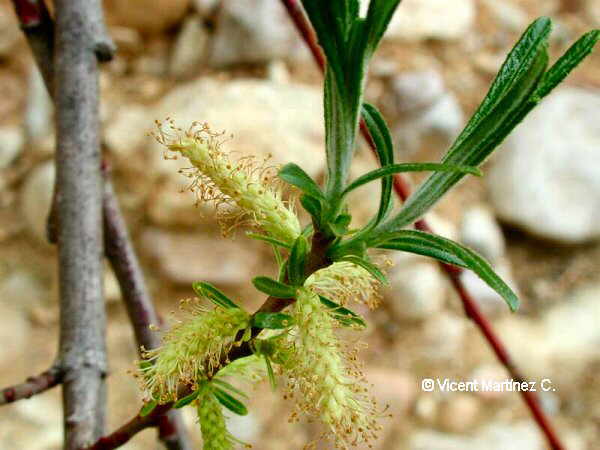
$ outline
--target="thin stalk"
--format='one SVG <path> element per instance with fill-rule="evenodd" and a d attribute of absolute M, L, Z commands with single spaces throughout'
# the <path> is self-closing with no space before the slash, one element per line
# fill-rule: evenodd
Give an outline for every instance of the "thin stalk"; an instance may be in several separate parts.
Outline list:
<path fill-rule="evenodd" d="M 33 396 L 44 392 L 61 383 L 63 374 L 61 369 L 58 365 L 54 365 L 39 375 L 28 377 L 24 383 L 4 388 L 0 392 L 0 405 L 8 404 L 23 399 L 27 399 Z"/>

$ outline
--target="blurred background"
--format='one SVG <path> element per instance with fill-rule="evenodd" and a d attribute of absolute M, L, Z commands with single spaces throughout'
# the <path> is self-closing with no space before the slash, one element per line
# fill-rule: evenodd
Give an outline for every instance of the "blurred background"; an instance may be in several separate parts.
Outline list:
<path fill-rule="evenodd" d="M 272 155 L 275 163 L 295 162 L 320 180 L 324 172 L 321 77 L 278 0 L 105 0 L 106 14 L 111 34 L 119 49 L 115 59 L 102 67 L 102 135 L 118 194 L 155 300 L 164 316 L 175 308 L 179 299 L 192 296 L 191 281 L 207 280 L 253 309 L 264 300 L 249 284 L 250 277 L 275 273 L 269 248 L 242 236 L 222 240 L 210 206 L 195 204 L 175 161 L 163 161 L 160 147 L 147 135 L 156 120 L 170 116 L 184 126 L 197 119 L 234 135 L 226 146 L 242 154 Z M 550 379 L 553 391 L 539 393 L 543 405 L 570 449 L 594 449 L 600 440 L 600 243 L 600 51 L 596 51 L 509 137 L 484 169 L 484 179 L 469 178 L 443 200 L 428 217 L 437 232 L 476 248 L 521 295 L 522 307 L 515 315 L 473 275 L 465 274 L 464 281 L 492 321 L 525 374 L 535 380 Z M 447 280 L 432 260 L 395 254 L 389 274 L 392 282 L 378 311 L 365 313 L 370 325 L 363 337 L 370 345 L 362 355 L 375 395 L 392 413 L 375 448 L 393 450 L 543 449 L 546 445 L 517 392 L 458 393 L 422 392 L 422 378 L 505 380 L 507 375 L 465 313 Z M 403 0 L 373 64 L 366 97 L 381 108 L 393 129 L 398 161 L 434 161 L 440 158 L 485 94 L 507 52 L 531 19 L 548 14 L 555 22 L 550 51 L 554 59 L 583 32 L 600 25 L 600 3 L 596 0 Z M 56 249 L 46 243 L 44 231 L 53 183 L 53 110 L 8 0 L 0 0 L 0 386 L 12 384 L 48 368 L 54 358 L 58 339 Z M 137 353 L 115 278 L 107 267 L 105 280 L 110 368 L 108 429 L 113 429 L 138 411 L 140 396 L 130 371 Z M 250 393 L 249 416 L 230 418 L 231 432 L 259 449 L 299 449 L 319 432 L 312 424 L 288 425 L 289 404 L 263 384 Z M 0 408 L 0 449 L 61 449 L 62 438 L 59 388 L 39 396 Z M 376 211 L 377 187 L 375 183 L 356 192 L 350 202 L 358 224 Z M 129 450 L 158 448 L 153 430 L 143 432 L 124 447 Z M 375 168 L 373 158 L 366 148 L 359 148 L 354 175 Z M 193 411 L 185 409 L 185 419 L 198 444 L 200 439 Z"/>

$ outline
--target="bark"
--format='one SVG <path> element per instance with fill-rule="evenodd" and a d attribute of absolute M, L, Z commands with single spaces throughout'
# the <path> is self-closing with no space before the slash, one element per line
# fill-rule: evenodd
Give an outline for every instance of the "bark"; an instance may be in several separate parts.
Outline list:
<path fill-rule="evenodd" d="M 102 23 L 102 14 L 99 0 L 56 0 L 56 17 L 54 72 L 54 96 L 56 107 L 57 146 L 56 151 L 56 211 L 60 293 L 60 341 L 59 358 L 63 372 L 63 409 L 65 436 L 65 449 L 76 449 L 96 440 L 102 433 L 104 428 L 106 393 L 104 378 L 107 370 L 106 349 L 104 338 L 106 323 L 103 293 L 102 178 L 100 171 L 98 62 L 95 52 L 97 31 Z"/>

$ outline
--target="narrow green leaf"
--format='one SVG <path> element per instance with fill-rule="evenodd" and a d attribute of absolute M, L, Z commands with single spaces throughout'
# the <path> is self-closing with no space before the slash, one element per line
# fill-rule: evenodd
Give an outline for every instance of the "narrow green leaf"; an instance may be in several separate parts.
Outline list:
<path fill-rule="evenodd" d="M 276 380 L 269 356 L 265 354 L 265 355 L 262 356 L 264 357 L 267 370 L 267 374 L 269 379 L 270 385 L 273 391 L 275 391 L 277 387 Z"/>
<path fill-rule="evenodd" d="M 425 256 L 433 258 L 444 263 L 467 268 L 466 263 L 459 258 L 443 249 L 443 247 L 437 246 L 432 242 L 423 240 L 420 236 L 407 236 L 402 238 L 389 240 L 377 245 L 377 248 L 401 251 Z"/>
<path fill-rule="evenodd" d="M 158 401 L 154 400 L 151 401 L 146 403 L 145 403 L 140 411 L 139 416 L 141 417 L 145 417 L 151 413 L 156 407 L 158 405 Z"/>
<path fill-rule="evenodd" d="M 587 55 L 589 55 L 600 38 L 600 30 L 592 30 L 585 34 L 572 45 L 544 75 L 534 93 L 534 97 L 541 99 L 550 93 Z"/>
<path fill-rule="evenodd" d="M 294 321 L 293 317 L 287 314 L 278 312 L 276 313 L 262 312 L 258 312 L 254 314 L 252 321 L 252 325 L 255 327 L 265 329 L 284 329 L 289 327 L 293 325 Z"/>
<path fill-rule="evenodd" d="M 295 241 L 290 252 L 287 267 L 289 280 L 294 286 L 301 286 L 305 278 L 305 268 L 308 249 L 308 242 L 304 236 L 300 235 Z"/>
<path fill-rule="evenodd" d="M 304 194 L 300 198 L 300 202 L 303 207 L 311 216 L 315 220 L 319 223 L 322 211 L 322 206 L 320 201 L 314 197 Z"/>
<path fill-rule="evenodd" d="M 375 107 L 365 102 L 362 109 L 362 115 L 375 145 L 379 161 L 381 168 L 394 164 L 394 153 L 392 137 L 388 127 L 383 117 Z M 393 205 L 392 196 L 393 179 L 391 175 L 381 177 L 381 188 L 380 201 L 377 216 L 368 227 L 369 229 L 373 228 L 383 221 L 387 216 Z"/>
<path fill-rule="evenodd" d="M 329 225 L 331 229 L 336 236 L 340 237 L 348 233 L 348 227 L 351 221 L 352 216 L 344 213 L 339 215 L 335 220 L 335 221 L 330 223 Z"/>
<path fill-rule="evenodd" d="M 482 163 L 514 127 L 522 120 L 532 107 L 529 100 L 546 68 L 548 59 L 546 48 L 550 24 L 549 19 L 537 19 L 529 28 L 510 54 L 486 97 L 479 108 L 444 158 L 443 163 L 456 165 L 477 166 Z M 429 177 L 406 202 L 399 214 L 380 226 L 375 235 L 388 233 L 405 227 L 421 216 L 454 185 L 464 177 L 464 173 L 450 172 L 436 172 Z"/>
<path fill-rule="evenodd" d="M 267 242 L 276 246 L 287 248 L 289 249 L 291 246 L 287 243 L 278 240 L 269 236 L 264 235 L 252 232 L 246 232 L 246 234 L 249 238 L 262 241 Z"/>
<path fill-rule="evenodd" d="M 383 284 L 388 285 L 389 283 L 385 275 L 377 266 L 363 258 L 353 255 L 347 255 L 340 259 L 340 261 L 347 261 L 359 266 L 363 268 L 368 271 L 371 275 Z"/>
<path fill-rule="evenodd" d="M 344 326 L 349 327 L 358 326 L 363 328 L 367 325 L 363 318 L 357 314 L 350 310 L 331 300 L 319 294 L 319 298 L 322 304 L 329 308 L 332 315 L 338 322 Z"/>
<path fill-rule="evenodd" d="M 386 166 L 372 171 L 358 178 L 345 188 L 342 194 L 344 196 L 353 190 L 372 181 L 398 173 L 409 172 L 433 171 L 438 172 L 457 172 L 461 174 L 471 174 L 477 176 L 482 176 L 481 171 L 476 167 L 455 165 L 440 163 L 400 163 Z"/>
<path fill-rule="evenodd" d="M 252 281 L 254 286 L 260 291 L 272 297 L 285 299 L 286 298 L 292 298 L 295 296 L 297 288 L 285 284 L 268 277 L 261 276 L 255 277 Z"/>
<path fill-rule="evenodd" d="M 370 2 L 366 20 L 368 29 L 367 48 L 369 55 L 373 53 L 377 47 L 387 28 L 400 1 L 401 0 L 371 0 Z"/>
<path fill-rule="evenodd" d="M 226 309 L 231 308 L 241 308 L 237 304 L 227 297 L 224 293 L 219 290 L 214 286 L 208 283 L 204 282 L 194 282 L 192 286 L 197 295 L 201 297 L 205 297 L 212 301 L 216 305 Z"/>
<path fill-rule="evenodd" d="M 402 230 L 390 235 L 390 239 L 400 242 L 405 239 L 420 242 L 424 247 L 428 242 L 432 248 L 440 248 L 449 254 L 454 256 L 463 264 L 458 264 L 468 268 L 478 275 L 482 280 L 503 297 L 512 311 L 516 311 L 519 305 L 519 301 L 516 295 L 511 289 L 494 271 L 487 261 L 482 257 L 472 250 L 453 241 L 436 235 L 419 231 L 409 230 Z"/>
<path fill-rule="evenodd" d="M 229 383 L 220 378 L 213 378 L 211 382 L 213 385 L 216 384 L 220 386 L 222 388 L 226 389 L 243 398 L 247 399 L 249 398 L 247 394 Z"/>
<path fill-rule="evenodd" d="M 172 408 L 178 409 L 183 407 L 186 406 L 194 401 L 199 395 L 201 391 L 202 390 L 198 389 L 191 394 L 182 398 L 175 402 L 175 403 Z"/>
<path fill-rule="evenodd" d="M 213 392 L 218 401 L 226 408 L 238 415 L 247 415 L 248 411 L 245 405 L 240 401 L 235 398 L 225 391 L 216 386 L 215 385 Z"/>
<path fill-rule="evenodd" d="M 302 192 L 318 199 L 323 199 L 324 196 L 320 188 L 312 178 L 301 168 L 296 164 L 292 163 L 288 163 L 279 170 L 278 177 L 290 184 L 300 189 Z"/>

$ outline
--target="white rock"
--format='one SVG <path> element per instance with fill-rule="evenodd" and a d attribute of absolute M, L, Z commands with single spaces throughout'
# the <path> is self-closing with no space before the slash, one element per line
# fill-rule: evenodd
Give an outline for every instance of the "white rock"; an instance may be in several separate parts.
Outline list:
<path fill-rule="evenodd" d="M 439 72 L 431 69 L 426 70 L 406 72 L 396 76 L 391 80 L 390 87 L 391 91 L 394 95 L 396 110 L 401 113 L 429 107 L 443 96 L 446 90 L 443 79 Z"/>
<path fill-rule="evenodd" d="M 8 5 L 0 5 L 0 57 L 10 56 L 13 48 L 22 37 L 14 13 Z"/>
<path fill-rule="evenodd" d="M 25 133 L 28 141 L 34 142 L 38 142 L 49 136 L 53 130 L 53 104 L 37 66 L 32 65 L 29 73 L 27 99 L 25 114 Z"/>
<path fill-rule="evenodd" d="M 387 38 L 398 38 L 408 40 L 419 40 L 432 38 L 437 39 L 457 39 L 469 32 L 475 19 L 475 2 L 471 0 L 455 0 L 451 2 L 443 0 L 404 0 L 399 6 L 386 33 Z"/>
<path fill-rule="evenodd" d="M 600 4 L 595 0 L 586 0 L 585 3 L 586 11 L 590 19 L 595 26 L 600 26 Z"/>
<path fill-rule="evenodd" d="M 5 367 L 16 359 L 23 358 L 23 352 L 26 351 L 27 337 L 29 330 L 29 325 L 25 317 L 25 313 L 16 305 L 11 303 L 19 299 L 11 298 L 3 298 L 0 304 L 0 317 L 2 317 L 3 324 L 0 328 L 0 338 L 4 344 L 0 348 L 0 364 Z"/>
<path fill-rule="evenodd" d="M 55 177 L 55 171 L 53 162 L 49 161 L 42 164 L 33 169 L 27 177 L 23 186 L 21 194 L 21 210 L 27 224 L 29 232 L 40 242 L 47 243 L 46 234 L 46 228 L 47 220 L 51 205 L 53 189 Z"/>
<path fill-rule="evenodd" d="M 0 169 L 6 168 L 19 156 L 23 149 L 23 135 L 18 127 L 7 126 L 3 127 L 0 127 Z"/>
<path fill-rule="evenodd" d="M 600 127 L 595 117 L 600 107 L 600 92 L 574 88 L 565 88 L 549 96 L 511 135 L 496 156 L 487 179 L 492 202 L 500 217 L 536 235 L 568 243 L 576 243 L 600 237 L 600 179 L 597 169 L 600 165 Z"/>
<path fill-rule="evenodd" d="M 600 338 L 600 328 L 597 321 L 600 316 L 600 283 L 586 285 L 574 292 L 545 313 L 540 319 L 534 320 L 522 317 L 510 316 L 498 324 L 498 333 L 504 337 L 506 346 L 510 348 L 517 363 L 525 373 L 541 378 L 551 378 L 554 385 L 560 390 L 560 383 L 570 383 L 574 374 L 584 370 L 589 361 L 597 357 Z M 566 367 L 568 370 L 558 370 Z"/>
<path fill-rule="evenodd" d="M 201 18 L 197 16 L 189 16 L 184 22 L 175 41 L 171 55 L 170 64 L 170 74 L 178 78 L 182 78 L 193 74 L 194 70 L 197 69 L 205 58 L 207 49 L 208 35 Z"/>
<path fill-rule="evenodd" d="M 145 134 L 152 127 L 154 118 L 148 112 L 147 107 L 135 104 L 121 105 L 114 114 L 109 115 L 107 122 L 104 128 L 104 141 L 117 159 L 125 167 L 130 166 L 136 170 L 140 170 L 140 164 L 136 164 L 136 152 L 147 142 Z"/>
<path fill-rule="evenodd" d="M 148 256 L 155 260 L 162 275 L 174 283 L 188 286 L 194 281 L 206 281 L 220 286 L 247 283 L 256 267 L 259 261 L 259 256 L 249 244 L 247 240 L 241 241 L 226 239 L 215 236 L 169 232 L 157 229 L 148 229 L 141 235 L 142 247 Z"/>
<path fill-rule="evenodd" d="M 44 304 L 50 300 L 50 296 L 48 290 L 36 276 L 26 269 L 18 269 L 13 271 L 0 281 L 0 298 L 5 299 L 12 304 L 26 312 L 30 310 L 32 306 Z"/>
<path fill-rule="evenodd" d="M 390 287 L 384 294 L 394 316 L 401 320 L 423 320 L 442 308 L 446 294 L 446 282 L 435 263 L 423 262 L 415 264 L 410 264 L 394 267 L 389 275 Z"/>
<path fill-rule="evenodd" d="M 493 15 L 496 20 L 502 26 L 510 31 L 522 31 L 527 26 L 528 18 L 526 12 L 524 11 L 518 6 L 508 1 L 500 2 L 493 0 L 485 0 L 483 2 Z"/>
<path fill-rule="evenodd" d="M 447 313 L 441 312 L 434 315 L 425 322 L 423 329 L 423 337 L 422 341 L 423 347 L 423 351 L 428 359 L 437 360 L 451 360 L 456 358 L 463 346 L 467 328 L 467 323 L 466 318 Z"/>
<path fill-rule="evenodd" d="M 448 91 L 439 72 L 432 70 L 407 72 L 392 78 L 389 84 L 392 94 L 386 102 L 387 107 L 392 115 L 397 119 L 394 129 L 394 134 L 398 150 L 405 155 L 414 153 L 420 149 L 421 143 L 425 138 L 437 138 L 440 142 L 440 147 L 448 146 L 460 130 L 463 124 L 463 114 L 460 106 L 454 94 Z"/>
<path fill-rule="evenodd" d="M 464 213 L 461 221 L 460 230 L 460 236 L 461 242 L 475 250 L 491 262 L 496 262 L 504 256 L 506 245 L 502 231 L 489 208 L 482 205 L 479 205 L 468 208 Z"/>
<path fill-rule="evenodd" d="M 509 450 L 516 449 L 541 450 L 545 448 L 545 444 L 541 435 L 534 424 L 528 422 L 513 424 L 493 423 L 479 431 L 473 436 L 463 437 L 431 430 L 418 431 L 411 436 L 407 449 L 412 450 L 479 450 L 483 449 L 490 450 Z"/>
<path fill-rule="evenodd" d="M 464 433 L 473 429 L 479 417 L 481 408 L 480 403 L 475 396 L 464 393 L 456 393 L 446 398 L 441 407 L 438 418 L 440 425 L 444 430 L 456 433 Z"/>
<path fill-rule="evenodd" d="M 298 163 L 310 176 L 317 177 L 325 168 L 322 97 L 320 91 L 312 87 L 295 84 L 280 84 L 258 80 L 242 80 L 219 82 L 209 79 L 202 79 L 178 87 L 165 97 L 157 107 L 154 116 L 160 119 L 170 116 L 182 127 L 188 127 L 193 121 L 208 122 L 214 131 L 224 131 L 233 135 L 233 139 L 224 144 L 224 149 L 233 150 L 240 155 L 253 155 L 260 158 L 272 155 L 271 164 Z M 164 148 L 151 139 L 152 154 L 155 158 L 154 173 L 174 173 L 180 166 L 190 166 L 182 161 L 179 167 L 165 162 L 162 158 Z"/>
<path fill-rule="evenodd" d="M 242 63 L 260 63 L 279 58 L 293 58 L 306 51 L 290 19 L 281 4 L 268 0 L 245 0 L 224 2 L 218 18 L 218 23 L 212 44 L 210 61 L 213 66 L 219 67 Z"/>
<path fill-rule="evenodd" d="M 219 4 L 219 0 L 192 0 L 193 8 L 202 16 L 204 16 L 211 13 L 215 7 Z"/>

